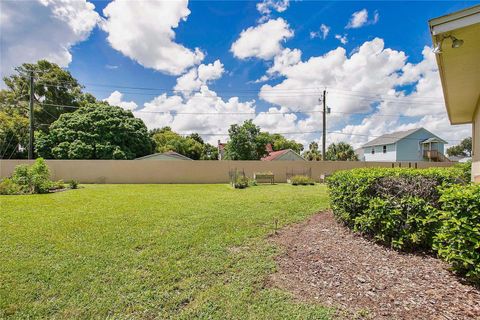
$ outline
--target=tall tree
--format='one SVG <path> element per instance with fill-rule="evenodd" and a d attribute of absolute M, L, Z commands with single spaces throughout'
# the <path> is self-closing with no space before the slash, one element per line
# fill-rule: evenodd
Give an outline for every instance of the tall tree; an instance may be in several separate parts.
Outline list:
<path fill-rule="evenodd" d="M 9 114 L 0 110 L 0 159 L 22 158 L 26 158 L 26 150 L 18 147 L 21 146 L 26 146 L 28 143 L 27 139 L 29 127 L 28 126 L 28 119 L 16 113 Z"/>
<path fill-rule="evenodd" d="M 267 132 L 262 132 L 261 135 L 265 135 L 265 140 L 272 145 L 272 149 L 275 151 L 287 149 L 291 149 L 297 153 L 301 153 L 303 149 L 303 144 L 299 143 L 294 140 L 290 140 L 278 133 L 270 134 Z"/>
<path fill-rule="evenodd" d="M 334 143 L 330 144 L 327 149 L 326 152 L 325 160 L 336 161 L 358 161 L 358 157 L 355 153 L 354 149 L 353 148 L 350 144 L 344 142 L 340 142 L 336 144 Z"/>
<path fill-rule="evenodd" d="M 155 144 L 155 152 L 162 152 L 173 151 L 186 156 L 194 160 L 218 160 L 218 152 L 216 148 L 210 144 L 204 142 L 204 141 L 200 135 L 196 133 L 184 137 L 175 132 L 169 127 L 163 127 L 165 128 L 155 129 L 149 132 Z"/>
<path fill-rule="evenodd" d="M 75 108 L 59 107 L 62 106 L 69 106 L 78 107 L 90 103 L 97 103 L 95 97 L 90 94 L 83 94 L 82 87 L 74 77 L 68 71 L 64 70 L 57 65 L 44 60 L 41 60 L 36 63 L 25 63 L 15 69 L 16 73 L 3 79 L 7 88 L 0 95 L 0 107 L 4 110 L 14 108 L 18 110 L 21 115 L 28 117 L 29 85 L 30 73 L 33 72 L 35 79 L 34 94 L 35 100 L 34 106 L 35 126 L 43 131 L 47 130 L 49 125 L 55 121 L 62 113 L 73 112 Z"/>
<path fill-rule="evenodd" d="M 36 138 L 36 148 L 39 155 L 45 158 L 64 159 L 132 159 L 152 153 L 153 143 L 142 120 L 134 117 L 132 113 L 119 107 L 102 104 L 89 104 L 71 113 L 62 114 L 50 127 L 47 133 L 39 132 Z"/>
<path fill-rule="evenodd" d="M 303 154 L 303 156 L 306 160 L 311 161 L 318 161 L 322 160 L 322 156 L 320 150 L 319 152 L 319 147 L 317 142 L 314 141 L 309 144 L 309 150 L 305 151 Z"/>
<path fill-rule="evenodd" d="M 225 153 L 225 158 L 231 160 L 258 160 L 267 154 L 265 146 L 268 141 L 268 136 L 260 134 L 260 128 L 254 124 L 252 120 L 246 120 L 242 125 L 234 124 L 229 127 L 229 140 L 226 146 Z"/>
<path fill-rule="evenodd" d="M 471 157 L 472 153 L 472 137 L 467 137 L 461 141 L 459 145 L 456 145 L 449 148 L 446 151 L 449 156 L 456 156 Z"/>
<path fill-rule="evenodd" d="M 202 155 L 200 159 L 201 160 L 218 160 L 218 148 L 209 143 L 205 143 L 203 149 Z"/>

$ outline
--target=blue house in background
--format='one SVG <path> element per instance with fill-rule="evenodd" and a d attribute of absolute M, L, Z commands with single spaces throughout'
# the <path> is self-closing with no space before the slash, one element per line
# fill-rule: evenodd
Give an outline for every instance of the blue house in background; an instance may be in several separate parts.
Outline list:
<path fill-rule="evenodd" d="M 444 154 L 444 146 L 447 142 L 424 128 L 419 128 L 415 129 L 396 132 L 383 135 L 369 142 L 362 146 L 364 161 L 385 161 L 389 162 L 402 161 L 431 161 L 440 162 L 449 160 Z"/>

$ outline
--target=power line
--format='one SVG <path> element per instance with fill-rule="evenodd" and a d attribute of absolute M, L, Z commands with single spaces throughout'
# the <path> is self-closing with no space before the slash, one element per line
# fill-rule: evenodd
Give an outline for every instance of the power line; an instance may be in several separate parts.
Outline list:
<path fill-rule="evenodd" d="M 389 100 L 398 101 L 398 99 L 407 99 L 412 102 L 439 103 L 444 103 L 437 97 L 406 97 L 404 96 L 398 97 L 387 95 L 387 96 L 376 93 L 371 93 L 359 91 L 335 88 L 329 88 L 329 90 L 340 91 L 335 94 L 356 96 L 380 100 Z M 301 88 L 264 89 L 259 91 L 258 89 L 241 89 L 229 90 L 225 89 L 217 90 L 213 89 L 217 93 L 228 92 L 232 92 L 236 93 L 241 92 L 250 92 L 253 94 L 264 93 L 295 93 L 298 95 L 309 95 L 318 96 L 319 88 L 307 87 L 299 87 Z M 196 90 L 180 89 L 174 89 L 158 87 L 145 87 L 131 86 L 107 84 L 85 83 L 87 85 L 94 87 L 100 87 L 139 90 L 150 91 L 175 92 L 185 92 L 189 93 Z M 57 84 L 72 84 L 77 86 L 81 86 L 78 83 L 66 81 L 58 81 L 56 82 L 39 79 L 39 83 L 48 86 L 62 87 Z M 128 94 L 137 94 L 134 92 L 128 92 Z M 42 81 L 48 83 L 46 84 L 42 83 Z M 313 90 L 315 92 L 307 92 Z"/>
<path fill-rule="evenodd" d="M 264 115 L 276 115 L 299 114 L 311 114 L 322 113 L 322 110 L 295 110 L 284 112 L 271 112 L 265 111 L 243 112 L 181 112 L 174 110 L 159 111 L 151 110 L 145 110 L 142 109 L 138 110 L 130 110 L 136 113 L 159 114 L 189 115 Z M 362 113 L 348 112 L 330 111 L 329 113 L 337 114 L 356 115 L 364 115 L 369 116 L 410 118 L 414 117 L 425 116 L 429 115 L 432 116 L 437 116 L 442 115 L 442 113 L 436 114 L 430 114 L 414 116 L 401 115 L 397 114 L 382 114 Z M 41 103 L 41 105 L 48 106 L 67 108 L 78 109 L 83 107 L 55 104 L 45 103 Z"/>

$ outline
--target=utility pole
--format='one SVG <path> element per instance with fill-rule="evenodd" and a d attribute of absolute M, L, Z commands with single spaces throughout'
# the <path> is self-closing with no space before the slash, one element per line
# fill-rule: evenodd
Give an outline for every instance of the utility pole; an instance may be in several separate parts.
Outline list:
<path fill-rule="evenodd" d="M 326 90 L 324 90 L 322 99 L 323 101 L 323 114 L 322 112 L 323 117 L 323 121 L 322 140 L 322 160 L 325 161 L 326 149 L 326 115 L 327 111 L 326 102 Z"/>
<path fill-rule="evenodd" d="M 32 70 L 30 73 L 30 90 L 29 111 L 29 138 L 28 155 L 28 159 L 33 159 L 34 153 L 34 146 L 33 148 L 34 140 L 34 87 L 34 73 Z"/>

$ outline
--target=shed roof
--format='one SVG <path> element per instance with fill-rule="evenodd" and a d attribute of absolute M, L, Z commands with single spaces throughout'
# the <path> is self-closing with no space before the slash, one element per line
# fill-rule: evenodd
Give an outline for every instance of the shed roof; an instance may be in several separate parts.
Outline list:
<path fill-rule="evenodd" d="M 299 159 L 297 160 L 305 160 L 304 158 L 291 149 L 282 149 L 284 150 L 273 151 L 271 152 L 266 156 L 260 159 L 263 161 L 267 161 L 280 160 L 281 157 L 286 154 L 291 152 L 292 153 Z"/>
<path fill-rule="evenodd" d="M 169 152 L 151 154 L 143 157 L 138 158 L 135 160 L 188 160 L 192 161 L 194 160 L 183 155 L 173 151 L 167 151 Z"/>

